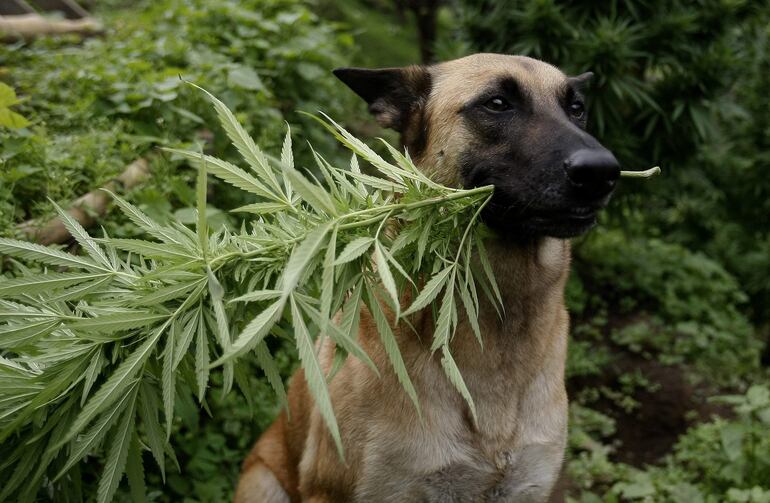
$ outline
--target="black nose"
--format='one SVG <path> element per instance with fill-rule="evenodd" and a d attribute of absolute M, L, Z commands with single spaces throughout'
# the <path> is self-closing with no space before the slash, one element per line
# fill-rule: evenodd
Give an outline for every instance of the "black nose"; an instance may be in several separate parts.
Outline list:
<path fill-rule="evenodd" d="M 587 195 L 597 197 L 603 196 L 611 191 L 620 175 L 620 166 L 613 154 L 607 150 L 602 148 L 595 149 L 584 149 L 578 150 L 571 154 L 568 159 L 564 161 L 564 167 L 569 179 L 579 190 Z"/>

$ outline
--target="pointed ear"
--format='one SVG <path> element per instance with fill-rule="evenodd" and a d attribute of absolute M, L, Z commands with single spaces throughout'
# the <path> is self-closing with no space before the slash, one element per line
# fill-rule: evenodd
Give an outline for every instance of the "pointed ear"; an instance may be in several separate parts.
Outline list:
<path fill-rule="evenodd" d="M 356 68 L 340 68 L 333 71 L 334 75 L 349 87 L 369 104 L 369 111 L 383 127 L 391 128 L 402 133 L 408 125 L 410 117 L 423 105 L 429 94 L 431 85 L 430 75 L 427 69 L 421 66 L 412 66 L 401 68 L 370 69 Z"/>
<path fill-rule="evenodd" d="M 568 78 L 569 82 L 578 90 L 583 90 L 588 87 L 594 76 L 594 72 L 586 72 L 577 76 L 571 77 Z"/>

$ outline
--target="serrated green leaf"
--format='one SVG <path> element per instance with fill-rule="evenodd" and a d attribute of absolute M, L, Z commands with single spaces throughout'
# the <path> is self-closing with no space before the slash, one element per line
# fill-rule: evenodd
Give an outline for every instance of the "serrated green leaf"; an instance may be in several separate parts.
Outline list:
<path fill-rule="evenodd" d="M 204 397 L 209 378 L 209 359 L 208 338 L 206 332 L 204 318 L 202 314 L 197 318 L 196 337 L 195 369 L 197 389 L 199 402 L 203 402 Z"/>
<path fill-rule="evenodd" d="M 418 244 L 417 249 L 416 265 L 418 270 L 421 267 L 423 258 L 424 258 L 429 238 L 433 227 L 434 219 L 433 215 L 431 215 L 426 222 L 419 237 L 417 241 Z"/>
<path fill-rule="evenodd" d="M 303 320 L 303 316 L 292 294 L 289 296 L 294 327 L 294 332 L 300 359 L 303 364 L 305 378 L 309 389 L 314 399 L 320 413 L 334 441 L 341 459 L 344 455 L 341 438 L 329 395 L 325 377 L 317 358 L 312 340 Z"/>
<path fill-rule="evenodd" d="M 48 296 L 47 294 L 45 301 L 49 306 L 61 301 L 69 301 L 80 300 L 85 297 L 95 293 L 103 287 L 105 287 L 115 279 L 115 277 L 111 275 L 89 282 L 81 283 L 64 290 L 59 294 Z"/>
<path fill-rule="evenodd" d="M 328 242 L 323 265 L 321 284 L 321 315 L 325 320 L 322 330 L 329 321 L 332 314 L 331 311 L 332 299 L 334 292 L 334 285 L 335 259 L 337 235 L 337 228 L 335 227 L 332 231 Z"/>
<path fill-rule="evenodd" d="M 200 154 L 190 151 L 168 148 L 164 148 L 163 150 L 178 154 L 186 158 L 195 168 L 200 168 L 201 163 L 205 162 L 207 166 L 207 170 L 213 175 L 227 183 L 235 187 L 250 193 L 273 200 L 284 201 L 281 197 L 277 195 L 255 177 L 233 164 L 209 155 L 205 155 L 201 158 Z"/>
<path fill-rule="evenodd" d="M 402 386 L 417 410 L 419 416 L 422 417 L 419 402 L 416 391 L 404 363 L 401 353 L 394 335 L 389 323 L 376 296 L 368 283 L 366 284 L 367 298 L 367 306 L 375 321 L 379 335 L 386 353 L 397 377 Z"/>
<path fill-rule="evenodd" d="M 340 329 L 347 333 L 348 337 L 354 340 L 358 337 L 361 305 L 363 290 L 363 279 L 359 280 L 343 307 L 342 316 L 340 322 Z"/>
<path fill-rule="evenodd" d="M 113 426 L 121 413 L 127 410 L 128 407 L 133 408 L 133 404 L 136 397 L 136 391 L 138 387 L 138 381 L 134 381 L 126 390 L 114 407 L 107 410 L 99 418 L 90 429 L 83 434 L 78 436 L 73 443 L 69 458 L 63 467 L 54 478 L 54 482 L 59 479 L 84 457 L 90 453 L 99 444 L 106 434 L 109 429 Z"/>
<path fill-rule="evenodd" d="M 448 266 L 438 273 L 432 276 L 430 280 L 425 285 L 408 309 L 403 313 L 403 317 L 409 315 L 423 309 L 433 302 L 445 285 L 450 274 L 454 271 L 455 265 L 453 264 Z"/>
<path fill-rule="evenodd" d="M 149 258 L 160 258 L 173 259 L 196 260 L 202 257 L 191 254 L 188 250 L 177 245 L 135 239 L 115 238 L 110 238 L 109 244 L 121 250 L 127 251 L 139 254 Z"/>
<path fill-rule="evenodd" d="M 187 353 L 187 351 L 192 341 L 199 322 L 198 317 L 202 316 L 201 309 L 199 306 L 191 315 L 185 325 L 179 337 L 178 343 L 175 343 L 175 352 L 173 365 L 173 369 L 176 370 L 182 359 Z"/>
<path fill-rule="evenodd" d="M 373 189 L 387 191 L 385 192 L 402 193 L 406 191 L 406 186 L 381 178 L 364 174 L 359 172 L 350 172 L 349 175 L 358 182 Z M 361 189 L 365 191 L 365 188 Z"/>
<path fill-rule="evenodd" d="M 287 130 L 282 147 L 281 154 L 281 162 L 282 166 L 291 169 L 295 168 L 294 163 L 292 148 L 291 130 L 287 122 Z"/>
<path fill-rule="evenodd" d="M 470 288 L 475 288 L 475 285 L 467 284 L 463 281 L 459 282 L 460 296 L 466 312 L 467 319 L 480 346 L 483 350 L 483 341 L 478 320 L 478 311 L 469 291 Z"/>
<path fill-rule="evenodd" d="M 173 331 L 167 335 L 166 344 L 164 351 L 161 378 L 164 417 L 166 421 L 166 441 L 170 438 L 173 422 L 176 379 L 174 372 L 175 345 L 176 339 L 176 335 Z"/>
<path fill-rule="evenodd" d="M 257 343 L 254 349 L 257 360 L 261 368 L 262 368 L 269 383 L 273 389 L 279 401 L 288 412 L 288 402 L 286 392 L 276 363 L 270 354 L 264 341 Z"/>
<path fill-rule="evenodd" d="M 17 348 L 34 343 L 37 339 L 46 335 L 60 325 L 60 321 L 43 320 L 30 323 L 8 325 L 10 324 L 0 325 L 0 348 L 7 349 Z"/>
<path fill-rule="evenodd" d="M 113 497 L 124 472 L 129 445 L 134 432 L 134 421 L 135 417 L 133 404 L 126 409 L 121 421 L 115 428 L 112 443 L 107 454 L 106 461 L 99 482 L 97 492 L 97 503 L 110 503 Z"/>
<path fill-rule="evenodd" d="M 329 195 L 323 187 L 315 183 L 311 182 L 297 170 L 284 165 L 283 170 L 284 175 L 291 183 L 293 189 L 305 201 L 317 211 L 332 216 L 336 215 L 337 211 Z"/>
<path fill-rule="evenodd" d="M 291 206 L 286 203 L 253 203 L 230 210 L 232 212 L 241 212 L 257 214 L 266 214 L 284 211 Z"/>
<path fill-rule="evenodd" d="M 341 265 L 354 260 L 365 253 L 375 241 L 373 237 L 359 237 L 348 243 L 339 255 L 335 262 L 335 265 Z"/>
<path fill-rule="evenodd" d="M 330 323 L 328 334 L 335 344 L 343 349 L 349 354 L 357 358 L 363 363 L 365 364 L 379 377 L 380 373 L 376 366 L 369 356 L 352 337 L 350 337 L 348 333 L 342 330 L 333 323 Z"/>
<path fill-rule="evenodd" d="M 423 229 L 421 225 L 412 224 L 401 230 L 401 231 L 395 239 L 390 247 L 390 252 L 394 254 L 401 250 L 418 239 Z"/>
<path fill-rule="evenodd" d="M 322 113 L 328 123 L 316 118 L 325 127 L 337 137 L 344 145 L 374 166 L 385 176 L 398 183 L 402 183 L 404 174 L 401 169 L 387 162 L 363 142 L 358 139 L 329 117 Z"/>
<path fill-rule="evenodd" d="M 103 358 L 101 350 L 97 350 L 92 358 L 91 362 L 86 370 L 83 390 L 80 402 L 81 408 L 86 402 L 92 387 L 99 375 L 102 365 L 102 360 Z"/>
<path fill-rule="evenodd" d="M 468 406 L 472 416 L 474 424 L 478 424 L 478 420 L 475 405 L 473 400 L 462 376 L 460 371 L 450 353 L 448 346 L 444 345 L 442 348 L 442 355 L 441 364 L 449 380 L 458 391 L 465 401 Z"/>
<path fill-rule="evenodd" d="M 168 319 L 169 315 L 163 314 L 158 314 L 145 311 L 140 311 L 130 312 L 128 311 L 111 314 L 107 314 L 91 318 L 83 318 L 76 321 L 71 321 L 67 322 L 67 327 L 71 329 L 90 334 L 89 337 L 95 336 L 101 340 L 105 335 L 114 333 L 120 331 L 129 330 L 153 324 L 155 322 Z"/>
<path fill-rule="evenodd" d="M 396 319 L 400 318 L 400 299 L 398 294 L 397 287 L 386 258 L 379 241 L 375 242 L 374 258 L 377 268 L 377 272 L 385 289 L 390 296 L 396 311 Z"/>
<path fill-rule="evenodd" d="M 394 256 L 389 252 L 387 248 L 382 247 L 381 249 L 384 255 L 387 260 L 401 275 L 405 279 L 409 282 L 416 287 L 416 285 L 407 272 Z"/>
<path fill-rule="evenodd" d="M 273 299 L 281 296 L 282 292 L 279 290 L 261 290 L 257 291 L 251 292 L 248 293 L 230 300 L 229 303 L 240 302 L 251 302 L 267 300 Z"/>
<path fill-rule="evenodd" d="M 98 265 L 92 260 L 88 258 L 70 254 L 56 249 L 32 243 L 4 238 L 0 238 L 0 254 L 4 254 L 18 258 L 56 266 L 70 267 L 92 271 L 99 270 L 107 270 L 104 266 Z"/>
<path fill-rule="evenodd" d="M 74 273 L 55 273 L 41 274 L 30 276 L 24 276 L 0 282 L 0 297 L 7 297 L 19 295 L 33 295 L 42 292 L 52 291 L 61 288 L 70 286 L 90 280 L 103 278 L 112 273 Z"/>
<path fill-rule="evenodd" d="M 139 399 L 140 406 L 139 411 L 147 441 L 148 446 L 160 470 L 163 480 L 165 480 L 165 466 L 164 449 L 166 441 L 158 419 L 158 401 L 156 395 L 156 388 L 149 385 L 147 379 L 140 384 Z"/>
<path fill-rule="evenodd" d="M 453 267 L 447 283 L 445 293 L 439 310 L 434 332 L 433 341 L 431 347 L 431 351 L 435 351 L 440 347 L 448 343 L 452 326 L 452 321 L 454 317 L 453 313 L 456 309 L 454 293 L 454 286 L 456 275 L 456 268 Z"/>
<path fill-rule="evenodd" d="M 134 432 L 129 447 L 126 466 L 126 473 L 129 485 L 132 503 L 141 503 L 146 502 L 146 489 L 140 444 L 136 432 Z"/>
<path fill-rule="evenodd" d="M 226 105 L 206 90 L 194 84 L 189 83 L 205 93 L 214 104 L 220 123 L 231 141 L 244 159 L 258 175 L 277 192 L 280 193 L 280 187 L 273 171 L 270 167 L 265 156 Z"/>
<path fill-rule="evenodd" d="M 129 203 L 109 190 L 101 189 L 109 194 L 118 205 L 124 213 L 136 225 L 152 236 L 165 242 L 171 244 L 171 243 L 183 246 L 187 240 L 177 231 L 168 227 L 160 225 L 135 206 Z"/>
<path fill-rule="evenodd" d="M 344 330 L 336 325 L 328 317 L 324 317 L 322 313 L 310 306 L 302 303 L 304 310 L 317 325 L 324 327 L 324 335 L 328 335 L 337 345 L 348 353 L 356 357 L 372 369 L 375 374 L 379 376 L 379 372 L 376 366 L 365 351 L 359 346 L 354 337 L 349 332 L 350 328 Z M 360 302 L 360 291 L 358 297 Z"/>
<path fill-rule="evenodd" d="M 185 296 L 188 292 L 201 284 L 204 280 L 202 278 L 191 282 L 181 282 L 172 284 L 156 289 L 150 293 L 139 298 L 131 303 L 136 306 L 154 306 L 162 304 L 165 302 Z"/>
<path fill-rule="evenodd" d="M 301 243 L 295 246 L 283 272 L 281 284 L 282 298 L 286 299 L 291 292 L 293 291 L 306 268 L 315 257 L 317 252 L 323 245 L 327 234 L 332 227 L 332 223 L 330 222 L 318 227 L 309 233 Z"/>
<path fill-rule="evenodd" d="M 236 357 L 252 349 L 264 339 L 280 316 L 285 305 L 286 300 L 282 297 L 269 306 L 247 324 L 238 336 L 228 351 L 212 364 L 212 367 L 219 366 L 228 360 Z"/>
<path fill-rule="evenodd" d="M 123 361 L 87 403 L 75 420 L 65 436 L 55 444 L 54 448 L 58 448 L 79 433 L 101 412 L 123 394 L 145 362 L 149 355 L 155 348 L 156 343 L 165 329 L 165 325 L 155 329 L 147 339 Z"/>
<path fill-rule="evenodd" d="M 489 261 L 487 253 L 483 243 L 483 239 L 479 236 L 476 236 L 476 246 L 478 250 L 478 254 L 482 268 L 495 295 L 496 304 L 501 308 L 503 307 L 503 300 L 493 273 L 492 267 Z"/>
<path fill-rule="evenodd" d="M 208 230 L 206 210 L 207 198 L 207 172 L 205 159 L 201 151 L 201 160 L 196 183 L 196 213 L 197 218 L 196 231 L 203 256 L 206 257 L 208 254 Z"/>
<path fill-rule="evenodd" d="M 81 246 L 96 263 L 105 266 L 109 269 L 111 265 L 109 260 L 106 256 L 101 248 L 96 242 L 85 230 L 81 224 L 59 206 L 55 202 L 51 201 L 65 227 Z"/>

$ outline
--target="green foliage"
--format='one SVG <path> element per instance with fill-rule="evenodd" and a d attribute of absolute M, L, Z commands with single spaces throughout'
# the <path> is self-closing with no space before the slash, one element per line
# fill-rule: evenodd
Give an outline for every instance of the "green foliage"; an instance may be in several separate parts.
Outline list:
<path fill-rule="evenodd" d="M 14 90 L 7 85 L 0 82 L 0 127 L 9 128 L 21 128 L 26 126 L 30 123 L 23 117 L 9 108 L 22 102 L 16 97 Z"/>
<path fill-rule="evenodd" d="M 72 468 L 84 457 L 106 452 L 97 491 L 97 501 L 111 501 L 125 471 L 133 495 L 144 492 L 142 450 L 146 445 L 164 477 L 167 457 L 173 457 L 168 443 L 179 395 L 195 395 L 204 408 L 213 371 L 221 376 L 221 392 L 226 395 L 236 383 L 248 397 L 247 380 L 235 359 L 253 350 L 278 397 L 286 397 L 275 361 L 265 345 L 269 334 L 289 337 L 295 342 L 311 393 L 343 456 L 339 432 L 327 388 L 327 377 L 318 360 L 313 339 L 329 337 L 339 354 L 356 357 L 380 373 L 357 342 L 357 313 L 364 305 L 372 313 L 395 374 L 419 411 L 419 402 L 392 329 L 401 317 L 400 298 L 409 289 L 416 298 L 402 316 L 423 309 L 443 290 L 432 348 L 441 351 L 445 373 L 475 411 L 471 398 L 448 347 L 458 321 L 458 297 L 462 297 L 465 312 L 474 319 L 480 308 L 476 285 L 481 281 L 485 292 L 498 291 L 493 277 L 474 271 L 470 256 L 480 248 L 482 264 L 486 264 L 478 215 L 491 196 L 491 187 L 463 190 L 439 186 L 417 170 L 408 158 L 386 144 L 395 162 L 388 162 L 332 121 L 323 124 L 354 153 L 349 171 L 339 170 L 315 154 L 318 170 L 329 185 L 329 191 L 294 167 L 291 138 L 287 133 L 279 161 L 264 154 L 221 100 L 209 95 L 225 131 L 250 170 L 202 153 L 172 150 L 198 167 L 196 232 L 179 223 L 161 224 L 118 196 L 113 197 L 124 212 L 151 239 L 93 238 L 58 205 L 59 216 L 86 254 L 78 257 L 22 241 L 0 240 L 1 252 L 52 268 L 39 273 L 20 268 L 20 276 L 0 282 L 2 414 L 0 420 L 4 480 L 8 480 L 0 499 L 13 495 L 22 501 L 32 500 L 41 481 L 52 480 L 54 490 L 68 492 Z M 256 215 L 247 229 L 235 233 L 225 226 L 210 234 L 205 212 L 207 172 L 257 197 L 247 210 Z M 356 155 L 370 163 L 383 178 L 361 173 Z M 418 292 L 411 278 L 427 278 L 426 288 Z M 343 310 L 342 322 L 333 321 L 334 313 Z"/>
<path fill-rule="evenodd" d="M 461 5 L 461 36 L 476 49 L 528 55 L 550 62 L 574 74 L 590 70 L 596 73 L 596 81 L 592 93 L 591 113 L 592 129 L 626 163 L 648 165 L 661 163 L 671 165 L 691 154 L 694 147 L 716 128 L 712 97 L 726 90 L 738 71 L 731 52 L 730 37 L 733 26 L 761 8 L 742 1 L 726 2 L 711 0 L 701 2 L 696 9 L 690 3 L 678 1 L 622 2 L 614 1 L 604 5 L 586 1 L 565 3 L 557 0 L 537 1 L 523 0 L 502 4 L 487 0 L 462 0 Z"/>
<path fill-rule="evenodd" d="M 575 270 L 583 290 L 586 314 L 607 309 L 624 322 L 610 331 L 611 340 L 633 352 L 656 358 L 663 363 L 687 363 L 696 365 L 711 378 L 733 379 L 757 368 L 760 345 L 747 318 L 740 310 L 747 300 L 736 280 L 717 263 L 701 253 L 689 251 L 680 246 L 653 239 L 630 238 L 622 232 L 598 229 L 576 247 Z"/>
<path fill-rule="evenodd" d="M 572 415 L 574 426 L 571 433 L 570 448 L 575 452 L 568 468 L 573 479 L 581 482 L 574 501 L 587 503 L 598 501 L 634 501 L 670 503 L 689 502 L 715 503 L 720 502 L 767 502 L 770 495 L 770 438 L 767 434 L 770 423 L 770 389 L 765 385 L 756 385 L 749 388 L 745 394 L 719 397 L 714 399 L 731 405 L 736 417 L 730 420 L 719 418 L 693 427 L 677 442 L 673 451 L 660 466 L 648 467 L 644 470 L 611 461 L 609 457 L 613 449 L 600 443 L 597 438 L 613 433 L 612 421 L 599 414 L 589 412 L 579 407 L 573 407 Z"/>
<path fill-rule="evenodd" d="M 244 2 L 228 0 L 165 0 L 100 11 L 110 36 L 88 39 L 74 46 L 70 38 L 46 38 L 25 44 L 0 45 L 0 64 L 11 70 L 4 72 L 24 101 L 14 107 L 30 122 L 25 128 L 10 130 L 0 128 L 0 223 L 0 234 L 13 235 L 12 225 L 28 218 L 52 215 L 46 197 L 65 203 L 111 179 L 138 156 L 154 154 L 156 145 L 178 145 L 183 142 L 207 143 L 206 150 L 225 159 L 235 158 L 229 144 L 212 136 L 205 126 L 214 120 L 212 112 L 179 77 L 195 81 L 216 93 L 230 106 L 239 110 L 239 117 L 263 146 L 274 148 L 287 119 L 295 130 L 318 146 L 328 148 L 334 144 L 315 128 L 307 128 L 309 120 L 296 114 L 296 110 L 342 109 L 346 106 L 330 72 L 352 40 L 331 23 L 323 22 L 300 0 L 251 0 Z M 192 174 L 161 161 L 154 167 L 155 183 L 138 191 L 133 198 L 156 218 L 167 219 L 179 208 L 195 208 L 194 196 L 189 190 Z M 213 191 L 213 207 L 239 204 L 240 193 L 223 189 Z"/>

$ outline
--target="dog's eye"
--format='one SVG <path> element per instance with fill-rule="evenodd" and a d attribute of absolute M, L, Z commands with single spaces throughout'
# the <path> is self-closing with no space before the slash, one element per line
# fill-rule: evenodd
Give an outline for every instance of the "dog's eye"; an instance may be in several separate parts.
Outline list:
<path fill-rule="evenodd" d="M 580 101 L 574 101 L 569 107 L 569 111 L 571 116 L 576 119 L 582 119 L 585 114 L 585 109 L 584 104 Z"/>
<path fill-rule="evenodd" d="M 505 99 L 501 97 L 495 97 L 485 102 L 483 106 L 491 111 L 500 112 L 508 110 L 512 108 L 509 102 Z"/>

